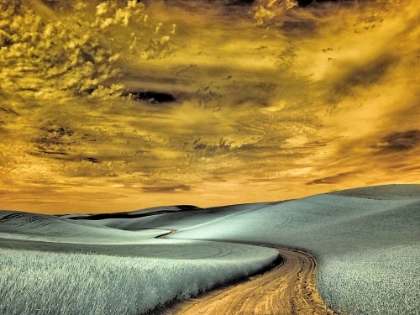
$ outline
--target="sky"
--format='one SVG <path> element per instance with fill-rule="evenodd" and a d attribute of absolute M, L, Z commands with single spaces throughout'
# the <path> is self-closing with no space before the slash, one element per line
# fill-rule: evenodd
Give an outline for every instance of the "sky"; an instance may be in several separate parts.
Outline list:
<path fill-rule="evenodd" d="M 107 4 L 70 0 L 18 2 L 4 0 L 1 5 L 0 44 L 0 209 L 30 211 L 50 214 L 116 212 L 166 205 L 191 204 L 202 207 L 253 202 L 284 200 L 348 188 L 395 183 L 420 183 L 420 97 L 419 93 L 420 53 L 420 10 L 415 1 L 387 0 L 313 3 L 303 8 L 292 1 L 258 0 L 246 6 L 220 1 L 181 1 L 111 2 Z"/>

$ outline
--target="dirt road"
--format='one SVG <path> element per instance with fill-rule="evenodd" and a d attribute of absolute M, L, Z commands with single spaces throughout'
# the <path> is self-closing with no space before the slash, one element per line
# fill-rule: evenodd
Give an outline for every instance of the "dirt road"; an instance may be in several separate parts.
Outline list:
<path fill-rule="evenodd" d="M 312 257 L 303 252 L 279 248 L 279 252 L 284 258 L 284 263 L 261 275 L 253 277 L 248 281 L 216 290 L 195 299 L 179 303 L 162 314 L 169 315 L 213 315 L 217 314 L 230 315 L 279 315 L 294 314 L 303 315 L 326 314 L 331 315 L 336 313 L 326 307 L 319 295 L 315 284 L 316 262 Z"/>

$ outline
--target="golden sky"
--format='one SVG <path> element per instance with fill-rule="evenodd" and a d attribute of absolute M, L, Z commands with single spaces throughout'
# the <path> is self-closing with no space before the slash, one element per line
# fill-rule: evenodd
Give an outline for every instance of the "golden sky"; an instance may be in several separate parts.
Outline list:
<path fill-rule="evenodd" d="M 206 206 L 265 201 L 276 201 L 347 188 L 390 183 L 420 183 L 420 7 L 410 0 L 356 1 L 344 4 L 327 2 L 300 7 L 293 2 L 258 0 L 252 6 L 226 5 L 228 1 L 150 1 L 143 5 L 132 2 L 116 6 L 72 0 L 51 2 L 33 1 L 19 6 L 17 1 L 2 0 L 0 29 L 0 208 L 48 213 L 89 213 L 133 210 L 153 206 L 183 204 Z M 175 98 L 173 102 L 156 102 L 149 92 L 158 92 Z M 140 101 L 127 96 L 128 92 L 142 93 Z"/>

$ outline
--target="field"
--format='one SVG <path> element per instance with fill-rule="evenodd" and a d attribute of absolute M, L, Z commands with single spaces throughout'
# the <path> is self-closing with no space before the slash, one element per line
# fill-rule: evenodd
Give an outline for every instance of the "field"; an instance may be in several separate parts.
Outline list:
<path fill-rule="evenodd" d="M 417 263 L 420 259 L 420 246 L 419 242 L 420 230 L 420 188 L 416 185 L 390 185 L 351 191 L 335 194 L 324 194 L 270 206 L 251 212 L 239 215 L 221 222 L 179 232 L 170 236 L 172 238 L 186 238 L 272 244 L 303 249 L 313 254 L 320 264 L 318 276 L 318 287 L 325 301 L 335 309 L 347 314 L 418 314 L 420 308 L 419 299 L 420 268 Z"/>
<path fill-rule="evenodd" d="M 271 264 L 278 256 L 277 251 L 259 246 L 238 244 L 242 243 L 275 245 L 301 249 L 312 254 L 318 261 L 317 285 L 323 299 L 336 311 L 346 314 L 399 314 L 414 315 L 419 313 L 420 253 L 420 187 L 416 185 L 389 185 L 314 196 L 286 202 L 251 204 L 183 211 L 164 212 L 137 217 L 133 214 L 115 215 L 116 219 L 91 219 L 87 216 L 72 219 L 18 212 L 2 211 L 0 215 L 1 242 L 0 261 L 2 268 L 0 279 L 0 312 L 5 315 L 54 314 L 142 314 L 176 300 L 188 299 L 217 285 L 248 276 Z M 164 239 L 153 238 L 172 231 Z"/>
<path fill-rule="evenodd" d="M 95 254 L 51 253 L 37 251 L 2 249 L 0 257 L 2 272 L 0 279 L 0 313 L 7 315 L 54 314 L 142 314 L 175 299 L 186 299 L 214 286 L 239 277 L 246 277 L 270 262 L 277 256 L 271 250 L 256 250 L 247 252 L 260 258 L 252 259 L 228 254 L 224 257 L 207 259 L 176 259 L 108 256 Z"/>

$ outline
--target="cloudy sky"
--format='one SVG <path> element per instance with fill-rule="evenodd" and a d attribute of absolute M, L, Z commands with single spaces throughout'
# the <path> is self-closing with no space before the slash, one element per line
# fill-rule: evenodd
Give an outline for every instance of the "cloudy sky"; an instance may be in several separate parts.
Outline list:
<path fill-rule="evenodd" d="M 294 6 L 293 2 L 256 1 L 253 6 L 228 5 L 219 1 L 160 1 L 114 6 L 62 0 L 51 3 L 33 0 L 31 9 L 5 1 L 0 27 L 0 208 L 51 213 L 88 213 L 133 210 L 153 206 L 184 204 L 203 206 L 290 199 L 334 190 L 378 184 L 420 182 L 420 94 L 420 10 L 415 1 L 384 0 L 337 3 L 325 2 L 304 7 Z"/>

